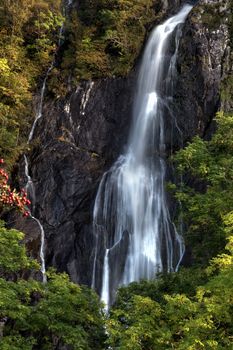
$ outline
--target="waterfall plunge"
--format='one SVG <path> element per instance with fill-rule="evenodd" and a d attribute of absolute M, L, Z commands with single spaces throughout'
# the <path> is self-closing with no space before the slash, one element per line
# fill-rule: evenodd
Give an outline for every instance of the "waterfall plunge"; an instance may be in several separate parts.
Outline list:
<path fill-rule="evenodd" d="M 92 287 L 100 290 L 102 299 L 108 307 L 114 299 L 114 294 L 119 285 L 155 277 L 157 272 L 165 270 L 169 272 L 177 270 L 184 253 L 184 246 L 182 238 L 177 232 L 171 221 L 166 200 L 166 196 L 164 187 L 166 168 L 164 157 L 165 148 L 164 133 L 164 106 L 171 97 L 174 71 L 180 36 L 181 32 L 178 25 L 183 23 L 191 9 L 192 5 L 185 5 L 178 14 L 172 17 L 154 29 L 146 47 L 140 70 L 133 112 L 133 123 L 126 153 L 118 158 L 110 170 L 104 174 L 99 186 L 95 202 L 93 227 L 96 240 L 96 248 L 94 261 Z M 168 46 L 175 31 L 176 35 L 175 40 L 176 48 L 174 55 L 168 59 Z M 101 274 L 102 285 L 97 286 L 97 276 Z M 102 258 L 103 248 L 105 252 Z"/>

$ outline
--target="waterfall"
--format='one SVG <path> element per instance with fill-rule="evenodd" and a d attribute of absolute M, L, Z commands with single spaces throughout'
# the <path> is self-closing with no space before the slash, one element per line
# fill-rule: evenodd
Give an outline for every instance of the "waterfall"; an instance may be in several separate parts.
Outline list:
<path fill-rule="evenodd" d="M 155 28 L 152 33 L 146 46 L 140 69 L 133 109 L 133 120 L 126 153 L 121 155 L 109 171 L 104 174 L 99 185 L 94 207 L 93 222 L 93 227 L 96 244 L 93 269 L 92 286 L 100 292 L 101 298 L 108 307 L 114 299 L 115 292 L 120 285 L 143 279 L 153 279 L 158 272 L 164 271 L 171 272 L 177 270 L 184 254 L 184 244 L 171 219 L 168 207 L 165 190 L 166 163 L 164 118 L 172 100 L 172 92 L 179 41 L 181 34 L 180 26 L 185 20 L 192 7 L 191 5 L 185 5 L 180 12 Z M 169 54 L 170 42 L 175 41 L 175 50 L 173 55 Z M 97 277 L 101 276 L 99 283 Z M 173 123 L 176 128 L 175 119 Z"/>

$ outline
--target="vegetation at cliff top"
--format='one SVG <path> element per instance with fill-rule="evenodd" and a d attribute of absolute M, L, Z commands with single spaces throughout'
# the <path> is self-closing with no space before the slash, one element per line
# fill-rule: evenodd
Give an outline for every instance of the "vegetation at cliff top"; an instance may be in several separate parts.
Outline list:
<path fill-rule="evenodd" d="M 39 1 L 31 0 L 2 0 L 0 7 L 0 116 L 0 151 L 1 157 L 5 158 L 9 167 L 14 164 L 17 157 L 25 146 L 29 131 L 29 124 L 31 124 L 34 117 L 34 113 L 32 103 L 32 95 L 41 83 L 40 80 L 45 74 L 54 57 L 60 27 L 63 20 L 60 9 L 60 0 Z"/>
<path fill-rule="evenodd" d="M 64 18 L 64 3 L 60 0 L 39 1 L 31 0 L 18 0 L 12 1 L 2 0 L 0 7 L 0 143 L 0 154 L 7 162 L 9 169 L 14 163 L 17 158 L 28 146 L 26 142 L 35 115 L 36 101 L 32 105 L 32 98 L 39 90 L 48 68 L 55 59 L 55 65 L 49 76 L 47 87 L 47 92 L 54 97 L 60 97 L 66 94 L 68 85 L 77 84 L 80 80 L 117 75 L 124 76 L 130 71 L 139 55 L 142 48 L 146 33 L 152 24 L 159 20 L 163 14 L 161 0 L 83 0 L 76 2 L 66 10 L 66 14 Z M 222 96 L 224 100 L 231 97 L 231 79 L 224 79 L 222 86 Z M 63 22 L 65 31 L 60 39 L 61 46 L 57 52 L 60 32 L 60 28 Z M 207 10 L 203 16 L 216 10 L 216 6 L 209 5 Z M 229 17 L 229 25 L 231 30 L 231 17 Z M 215 15 L 218 20 L 222 16 Z"/>
<path fill-rule="evenodd" d="M 161 0 L 143 0 L 83 0 L 78 2 L 77 8 L 73 6 L 66 20 L 66 41 L 63 50 L 61 65 L 61 70 L 57 69 L 53 70 L 49 84 L 49 88 L 57 95 L 62 95 L 66 89 L 67 81 L 75 84 L 82 79 L 88 79 L 118 75 L 125 76 L 132 68 L 141 50 L 145 36 L 147 26 L 155 21 L 156 17 L 161 8 Z"/>
<path fill-rule="evenodd" d="M 66 20 L 62 15 L 64 5 L 61 0 L 38 1 L 32 0 L 2 0 L 0 7 L 0 142 L 0 153 L 6 160 L 9 167 L 13 165 L 20 153 L 28 147 L 26 143 L 35 112 L 35 108 L 32 104 L 32 97 L 41 85 L 49 66 L 54 60 L 55 64 L 49 77 L 47 87 L 48 91 L 57 97 L 66 94 L 68 83 L 77 84 L 79 80 L 115 75 L 125 75 L 132 67 L 141 49 L 146 31 L 146 26 L 154 20 L 156 7 L 153 0 L 139 0 L 135 1 L 119 0 L 100 0 L 96 1 L 84 0 L 66 10 Z M 61 25 L 64 21 L 65 37 L 60 38 L 61 47 L 57 53 Z M 159 7 L 160 1 L 156 2 Z"/>

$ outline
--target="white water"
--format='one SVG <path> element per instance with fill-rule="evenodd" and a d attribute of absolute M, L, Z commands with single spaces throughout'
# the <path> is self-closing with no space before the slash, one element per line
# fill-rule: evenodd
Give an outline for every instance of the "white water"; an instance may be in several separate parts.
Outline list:
<path fill-rule="evenodd" d="M 25 166 L 24 171 L 27 179 L 27 183 L 26 184 L 25 189 L 27 193 L 27 195 L 29 195 L 31 199 L 32 206 L 32 210 L 34 213 L 35 205 L 35 189 L 34 184 L 29 174 L 29 167 L 28 160 L 25 154 L 24 153 L 24 158 Z"/>
<path fill-rule="evenodd" d="M 89 100 L 91 91 L 94 85 L 94 82 L 90 81 L 88 85 L 87 91 L 83 94 L 81 102 L 80 113 L 81 115 L 85 115 L 85 112 L 86 106 Z"/>
<path fill-rule="evenodd" d="M 104 239 L 105 256 L 103 262 L 101 298 L 107 306 L 111 303 L 111 293 L 114 285 L 127 284 L 133 281 L 138 281 L 143 278 L 150 279 L 155 277 L 156 273 L 165 270 L 169 272 L 177 270 L 184 253 L 184 244 L 182 238 L 177 232 L 171 220 L 168 208 L 164 186 L 166 172 L 165 153 L 164 119 L 165 107 L 171 98 L 177 53 L 181 31 L 176 28 L 184 21 L 193 6 L 185 5 L 180 12 L 155 28 L 150 37 L 144 53 L 139 76 L 133 112 L 133 123 L 130 134 L 127 152 L 119 158 L 109 171 L 105 173 L 99 186 L 94 209 L 94 233 L 98 244 L 100 235 L 106 232 Z M 123 258 L 119 245 L 126 230 L 129 234 L 128 253 Z M 174 31 L 176 35 L 175 42 L 176 46 L 175 53 L 169 58 L 169 47 Z M 96 248 L 94 262 L 92 286 L 95 288 L 97 252 Z M 123 270 L 119 272 L 118 266 L 123 262 Z M 114 264 L 110 258 L 115 251 Z"/>
<path fill-rule="evenodd" d="M 41 267 L 40 271 L 41 269 L 43 283 L 46 283 L 47 281 L 46 271 L 45 262 L 45 257 L 44 253 L 45 247 L 45 236 L 44 229 L 42 225 L 38 219 L 31 215 L 30 216 L 31 218 L 36 221 L 39 227 L 40 231 L 41 239 L 40 251 Z"/>
<path fill-rule="evenodd" d="M 59 36 L 58 47 L 60 47 L 62 45 L 64 38 L 63 39 L 64 29 L 64 22 L 63 22 L 59 32 Z"/>
<path fill-rule="evenodd" d="M 110 289 L 109 276 L 110 273 L 109 268 L 109 249 L 106 249 L 105 253 L 104 262 L 104 266 L 103 283 L 101 298 L 105 303 L 106 306 L 108 306 L 110 302 L 110 292 L 109 287 Z"/>
<path fill-rule="evenodd" d="M 24 155 L 25 169 L 25 173 L 27 180 L 27 182 L 25 188 L 26 191 L 28 196 L 30 196 L 31 200 L 32 212 L 28 210 L 30 214 L 30 218 L 34 220 L 38 225 L 39 226 L 41 242 L 40 247 L 40 253 L 41 267 L 42 279 L 43 283 L 46 283 L 47 281 L 45 263 L 45 253 L 44 255 L 45 247 L 45 236 L 44 229 L 40 221 L 35 217 L 31 214 L 35 212 L 35 200 L 36 202 L 35 189 L 34 184 L 29 174 L 29 169 L 28 160 L 25 154 Z"/>
<path fill-rule="evenodd" d="M 46 85 L 48 77 L 54 66 L 54 61 L 53 61 L 48 69 L 42 85 L 40 96 L 40 98 L 38 108 L 36 112 L 36 115 L 34 120 L 33 125 L 29 134 L 28 141 L 28 143 L 30 143 L 34 135 L 35 128 L 37 124 L 38 120 L 42 118 L 42 113 L 44 97 L 45 93 Z"/>
<path fill-rule="evenodd" d="M 41 240 L 40 249 L 41 270 L 43 283 L 46 283 L 47 279 L 46 275 L 45 258 L 45 236 L 44 229 L 41 223 L 37 218 L 33 216 L 35 209 L 36 197 L 35 193 L 35 189 L 33 181 L 29 173 L 29 165 L 28 160 L 26 155 L 24 153 L 25 173 L 27 181 L 25 188 L 26 191 L 31 200 L 32 212 L 30 210 L 30 217 L 37 223 L 39 227 Z M 35 128 L 39 119 L 42 118 L 42 114 L 44 98 L 46 87 L 48 77 L 54 66 L 54 60 L 48 69 L 44 79 L 41 90 L 39 103 L 34 121 L 28 137 L 28 145 L 32 141 L 34 134 Z M 59 41 L 60 43 L 60 38 Z"/>

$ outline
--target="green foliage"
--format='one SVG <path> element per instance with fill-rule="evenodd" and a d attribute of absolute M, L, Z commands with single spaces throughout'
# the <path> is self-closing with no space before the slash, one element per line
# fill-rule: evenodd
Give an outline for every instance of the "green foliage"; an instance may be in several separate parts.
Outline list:
<path fill-rule="evenodd" d="M 155 10 L 155 2 L 152 0 L 135 0 L 131 1 L 123 0 L 100 0 L 96 1 L 88 0 L 84 0 L 79 2 L 78 12 L 74 8 L 66 24 L 67 38 L 66 46 L 69 46 L 65 50 L 62 63 L 62 79 L 66 82 L 72 70 L 72 77 L 76 82 L 82 79 L 87 79 L 117 75 L 126 75 L 132 67 L 141 49 L 146 33 L 146 27 L 156 19 Z M 56 76 L 50 88 L 55 90 L 55 85 L 60 77 Z M 158 0 L 157 5 L 161 3 Z"/>
<path fill-rule="evenodd" d="M 54 1 L 49 5 L 43 1 L 34 5 L 32 9 L 31 17 L 25 26 L 24 38 L 26 46 L 27 54 L 29 55 L 30 59 L 34 61 L 36 65 L 39 70 L 41 65 L 47 66 L 52 63 L 53 57 L 57 47 L 59 30 L 64 20 L 60 12 L 60 1 Z"/>
<path fill-rule="evenodd" d="M 207 271 L 210 277 L 208 282 L 197 288 L 191 296 L 184 293 L 174 294 L 171 291 L 174 285 L 171 283 L 170 290 L 170 294 L 162 294 L 163 301 L 158 302 L 146 295 L 146 289 L 142 288 L 143 292 L 141 296 L 140 283 L 137 289 L 134 284 L 135 291 L 132 290 L 132 286 L 125 288 L 130 290 L 131 297 L 124 303 L 118 301 L 113 309 L 107 322 L 107 328 L 109 336 L 108 342 L 109 346 L 115 349 L 160 350 L 170 349 L 185 350 L 216 349 L 232 349 L 233 343 L 233 301 L 232 297 L 233 293 L 233 259 L 232 252 L 233 240 L 231 236 L 227 247 L 229 254 L 220 255 L 211 261 L 210 267 Z M 154 283 L 155 296 L 160 288 Z M 148 294 L 152 295 L 152 288 L 150 288 Z M 159 279 L 157 285 L 161 284 Z M 192 279 L 190 270 L 190 280 Z M 195 282 L 195 275 L 193 279 Z"/>
<path fill-rule="evenodd" d="M 13 165 L 16 159 L 25 146 L 29 125 L 33 117 L 32 102 L 32 94 L 37 85 L 38 78 L 45 73 L 52 61 L 58 39 L 58 29 L 61 24 L 62 18 L 60 11 L 60 1 L 54 0 L 47 1 L 43 0 L 38 1 L 32 0 L 16 0 L 14 1 L 2 0 L 0 8 L 0 19 L 1 23 L 0 34 L 0 138 L 0 155 L 6 160 L 9 165 Z"/>
<path fill-rule="evenodd" d="M 18 231 L 13 229 L 9 230 L 4 227 L 4 222 L 0 221 L 0 274 L 4 272 L 5 273 L 19 272 L 23 269 L 35 268 L 39 266 L 33 261 L 27 257 L 26 252 L 25 246 L 19 243 L 22 241 L 24 235 Z"/>
<path fill-rule="evenodd" d="M 196 263 L 207 263 L 209 259 L 215 255 L 224 248 L 226 234 L 224 228 L 224 217 L 231 211 L 233 204 L 233 199 L 232 195 L 233 187 L 233 140 L 232 136 L 233 118 L 219 113 L 216 118 L 218 129 L 210 141 L 205 141 L 197 137 L 182 150 L 178 152 L 174 158 L 177 165 L 177 169 L 182 173 L 188 173 L 191 178 L 195 179 L 195 186 L 191 187 L 184 183 L 176 192 L 176 197 L 182 204 L 184 212 L 184 220 L 187 226 L 187 230 L 185 236 L 186 242 L 192 247 Z"/>
<path fill-rule="evenodd" d="M 21 149 L 20 147 L 16 149 L 18 143 L 20 127 L 24 126 L 28 111 L 27 109 L 30 97 L 29 87 L 29 83 L 26 77 L 20 72 L 16 72 L 10 68 L 10 64 L 8 58 L 2 58 L 0 61 L 0 109 L 0 152 L 9 163 L 9 159 L 17 157 L 18 153 Z"/>
<path fill-rule="evenodd" d="M 0 349 L 3 350 L 31 350 L 38 349 L 43 350 L 56 349 L 66 345 L 72 350 L 76 350 L 103 349 L 103 343 L 105 339 L 104 324 L 104 319 L 101 305 L 96 294 L 91 290 L 85 287 L 81 287 L 71 282 L 66 274 L 57 274 L 52 270 L 48 272 L 48 283 L 44 284 L 31 278 L 26 280 L 19 277 L 19 272 L 26 269 L 32 272 L 31 268 L 38 268 L 38 264 L 26 256 L 25 246 L 22 244 L 23 234 L 15 230 L 7 230 L 1 223 L 0 232 L 0 266 L 2 278 L 0 278 Z M 14 283 L 12 280 L 12 273 L 18 272 L 15 276 Z"/>
<path fill-rule="evenodd" d="M 137 295 L 149 297 L 153 300 L 160 303 L 164 303 L 164 294 L 183 293 L 189 296 L 193 296 L 195 294 L 195 290 L 197 286 L 207 282 L 207 275 L 205 271 L 199 268 L 181 268 L 177 273 L 173 273 L 165 274 L 158 275 L 156 279 L 148 281 L 144 280 L 139 283 L 135 282 L 131 283 L 127 288 L 120 288 L 117 293 L 117 301 L 114 307 L 120 308 L 125 306 L 131 300 L 132 296 Z"/>
<path fill-rule="evenodd" d="M 70 345 L 72 349 L 101 349 L 104 338 L 103 318 L 97 296 L 92 291 L 74 284 L 70 282 L 68 276 L 64 274 L 49 273 L 48 283 L 44 285 L 34 280 L 19 280 L 15 283 L 0 279 L 1 298 L 0 307 L 0 317 L 7 319 L 3 331 L 3 349 L 12 337 L 25 341 L 29 349 L 53 349 L 60 345 Z M 19 347 L 16 349 L 23 349 Z"/>

